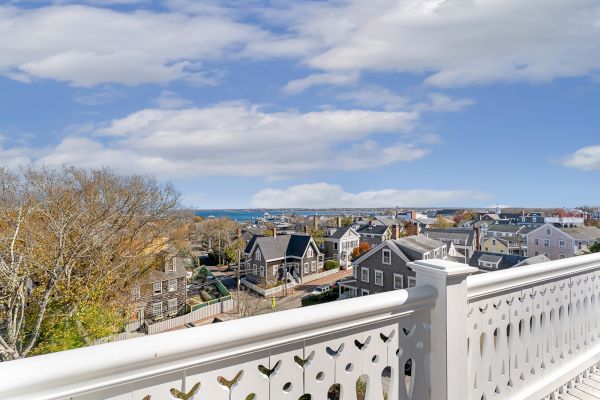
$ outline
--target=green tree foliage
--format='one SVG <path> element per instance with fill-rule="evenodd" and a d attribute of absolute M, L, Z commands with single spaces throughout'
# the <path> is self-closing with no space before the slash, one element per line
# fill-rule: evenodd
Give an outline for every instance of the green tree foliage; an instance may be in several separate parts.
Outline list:
<path fill-rule="evenodd" d="M 589 247 L 589 251 L 592 253 L 596 253 L 600 252 L 600 239 L 598 239 Z"/>

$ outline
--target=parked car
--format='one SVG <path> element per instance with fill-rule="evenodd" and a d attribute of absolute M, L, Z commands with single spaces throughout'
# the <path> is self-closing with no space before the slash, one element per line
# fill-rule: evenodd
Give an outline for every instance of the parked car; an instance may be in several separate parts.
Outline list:
<path fill-rule="evenodd" d="M 331 289 L 331 285 L 323 285 L 315 288 L 311 291 L 311 294 L 320 294 L 325 292 Z"/>

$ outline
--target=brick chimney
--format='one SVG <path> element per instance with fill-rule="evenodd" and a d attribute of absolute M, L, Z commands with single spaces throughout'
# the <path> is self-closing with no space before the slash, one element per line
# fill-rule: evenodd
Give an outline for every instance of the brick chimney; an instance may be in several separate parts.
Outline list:
<path fill-rule="evenodd" d="M 392 226 L 392 239 L 394 240 L 398 240 L 400 237 L 400 226 L 397 224 L 396 224 Z"/>
<path fill-rule="evenodd" d="M 371 218 L 368 223 L 369 226 L 373 226 L 373 221 Z"/>
<path fill-rule="evenodd" d="M 309 227 L 310 226 L 306 225 L 304 227 L 304 232 L 307 236 L 309 233 Z"/>
<path fill-rule="evenodd" d="M 342 219 L 341 215 L 340 217 L 339 215 L 336 219 L 336 227 L 340 228 L 342 225 L 341 221 Z"/>
<path fill-rule="evenodd" d="M 414 223 L 415 231 L 415 235 L 419 235 L 421 232 L 420 223 L 416 221 Z"/>
<path fill-rule="evenodd" d="M 316 230 L 318 228 L 318 224 L 317 215 L 316 213 L 313 218 L 313 226 Z"/>
<path fill-rule="evenodd" d="M 480 227 L 476 227 L 474 228 L 475 234 L 475 250 L 478 251 L 481 249 L 481 234 Z"/>
<path fill-rule="evenodd" d="M 411 219 L 415 220 L 417 218 L 417 214 L 416 210 L 412 210 L 411 213 Z"/>

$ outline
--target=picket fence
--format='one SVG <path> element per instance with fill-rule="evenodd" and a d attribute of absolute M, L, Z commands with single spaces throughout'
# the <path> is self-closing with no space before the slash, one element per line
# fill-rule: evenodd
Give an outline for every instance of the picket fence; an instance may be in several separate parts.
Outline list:
<path fill-rule="evenodd" d="M 147 325 L 147 331 L 149 335 L 160 333 L 192 322 L 208 318 L 226 312 L 232 311 L 234 307 L 233 303 L 233 299 L 229 298 L 229 299 L 215 304 L 211 304 L 193 311 L 184 315 L 166 320 L 156 323 Z"/>

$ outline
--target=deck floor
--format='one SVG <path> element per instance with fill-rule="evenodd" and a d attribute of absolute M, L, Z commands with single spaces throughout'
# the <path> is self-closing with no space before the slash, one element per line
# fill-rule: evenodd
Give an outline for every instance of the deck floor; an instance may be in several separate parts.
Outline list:
<path fill-rule="evenodd" d="M 591 373 L 588 377 L 583 379 L 583 381 L 575 386 L 574 388 L 568 389 L 566 394 L 560 394 L 558 399 L 571 400 L 600 400 L 600 374 L 596 373 Z"/>

